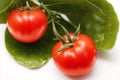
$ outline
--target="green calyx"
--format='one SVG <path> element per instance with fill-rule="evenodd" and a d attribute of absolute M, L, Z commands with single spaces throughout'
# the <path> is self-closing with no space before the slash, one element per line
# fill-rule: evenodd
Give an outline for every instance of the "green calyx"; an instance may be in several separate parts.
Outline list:
<path fill-rule="evenodd" d="M 64 44 L 64 46 L 60 49 L 57 51 L 60 52 L 68 48 L 69 47 L 71 47 L 75 44 L 73 43 L 67 43 L 69 44 Z"/>
<path fill-rule="evenodd" d="M 52 21 L 53 29 L 53 31 L 58 40 L 62 42 L 64 44 L 62 48 L 59 50 L 57 51 L 59 52 L 64 50 L 68 48 L 73 46 L 74 45 L 74 41 L 75 41 L 79 33 L 80 29 L 80 24 L 76 30 L 74 35 L 72 39 L 67 29 L 61 24 L 60 23 L 55 21 L 56 23 L 57 24 L 62 28 L 66 35 L 68 39 L 68 42 L 66 42 L 66 40 L 57 32 L 54 21 Z"/>

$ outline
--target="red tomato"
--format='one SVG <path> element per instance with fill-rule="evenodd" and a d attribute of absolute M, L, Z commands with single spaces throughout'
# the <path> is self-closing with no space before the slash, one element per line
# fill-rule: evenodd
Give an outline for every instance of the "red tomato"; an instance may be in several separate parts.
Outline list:
<path fill-rule="evenodd" d="M 47 22 L 48 24 L 47 18 L 44 12 L 38 8 L 36 10 L 35 8 L 37 7 L 33 6 L 30 8 L 32 9 L 34 8 L 35 10 L 26 11 L 25 9 L 26 7 L 21 8 L 24 10 L 14 9 L 16 10 L 14 10 L 9 14 L 7 23 L 8 25 L 8 29 L 12 36 L 17 40 L 21 42 L 28 43 L 34 42 L 42 37 L 46 31 L 47 27 Z"/>
<path fill-rule="evenodd" d="M 52 52 L 52 56 L 55 63 L 58 68 L 65 74 L 71 76 L 78 76 L 88 73 L 92 68 L 95 62 L 96 58 L 96 47 L 92 39 L 86 35 L 84 34 L 79 34 L 74 42 L 74 45 L 60 52 L 57 51 L 59 50 L 63 47 L 63 43 L 61 42 L 56 43 L 53 48 Z M 72 37 L 75 35 L 72 33 L 70 33 L 70 36 Z M 68 42 L 67 38 L 65 35 L 64 37 L 66 41 L 67 42 Z"/>

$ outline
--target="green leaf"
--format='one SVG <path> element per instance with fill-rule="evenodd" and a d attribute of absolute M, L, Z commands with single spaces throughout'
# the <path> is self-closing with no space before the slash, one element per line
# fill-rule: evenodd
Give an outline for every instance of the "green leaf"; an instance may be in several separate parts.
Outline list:
<path fill-rule="evenodd" d="M 56 11 L 63 13 L 68 16 L 68 17 L 71 21 L 77 25 L 78 25 L 80 21 L 81 23 L 81 30 L 80 32 L 88 35 L 93 39 L 96 44 L 97 48 L 97 49 L 104 50 L 108 50 L 112 48 L 114 46 L 116 39 L 118 31 L 119 25 L 118 19 L 116 14 L 111 4 L 109 3 L 105 0 L 44 0 L 44 4 L 45 3 L 48 4 L 49 8 L 50 8 Z M 72 31 L 73 29 L 73 28 L 69 26 L 65 26 Z M 43 0 L 40 0 L 40 2 L 43 1 Z"/>
<path fill-rule="evenodd" d="M 48 36 L 46 35 L 51 35 L 51 32 L 50 31 L 46 33 L 44 37 L 38 41 L 34 43 L 27 44 L 16 41 L 10 34 L 8 30 L 9 29 L 6 29 L 5 36 L 5 41 L 6 47 L 8 51 L 19 64 L 21 64 L 26 67 L 29 68 L 33 69 L 34 68 L 38 68 L 42 66 L 47 62 L 48 62 L 48 61 L 51 57 L 51 53 L 52 47 L 54 43 L 51 37 L 52 36 Z"/>
<path fill-rule="evenodd" d="M 11 5 L 12 4 L 14 0 L 1 0 L 0 3 L 0 14 L 7 10 Z"/>
<path fill-rule="evenodd" d="M 5 23 L 7 19 L 8 14 L 12 11 L 10 10 L 14 10 L 12 9 L 16 8 L 16 4 L 18 4 L 20 0 L 1 0 L 0 3 L 0 23 Z"/>

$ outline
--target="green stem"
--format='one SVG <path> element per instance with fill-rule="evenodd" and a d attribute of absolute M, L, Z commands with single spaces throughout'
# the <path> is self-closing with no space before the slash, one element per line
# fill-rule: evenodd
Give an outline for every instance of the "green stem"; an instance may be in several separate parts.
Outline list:
<path fill-rule="evenodd" d="M 58 24 L 64 31 L 68 38 L 69 42 L 68 45 L 70 43 L 74 43 L 74 41 L 79 33 L 80 29 L 80 24 L 78 27 L 74 26 L 76 25 L 72 23 L 69 19 L 69 17 L 68 19 L 66 15 L 66 19 L 64 16 L 63 18 L 64 14 L 56 11 L 53 11 L 51 10 L 42 3 L 38 2 L 40 1 L 34 0 L 29 0 L 31 1 L 39 7 L 44 9 L 47 13 L 49 17 L 50 18 L 51 18 L 49 22 L 49 23 L 52 22 L 53 30 L 53 31 L 55 35 L 63 44 L 67 44 L 65 40 L 63 38 L 57 31 L 55 25 L 54 21 L 55 22 L 57 23 L 55 24 Z M 54 20 L 59 18 L 56 18 L 56 16 L 58 16 L 66 22 L 71 25 L 75 28 L 76 28 L 76 32 L 75 33 L 73 39 L 71 37 L 69 33 L 65 27 L 61 24 L 58 22 Z"/>
<path fill-rule="evenodd" d="M 53 31 L 55 35 L 58 39 L 59 40 L 64 44 L 66 44 L 66 42 L 63 38 L 57 31 L 55 25 L 54 20 L 52 20 Z"/>
<path fill-rule="evenodd" d="M 61 24 L 56 21 L 55 21 L 64 31 L 68 38 L 69 42 L 69 43 L 73 43 L 73 41 L 69 33 L 65 27 Z"/>
<path fill-rule="evenodd" d="M 51 13 L 50 9 L 48 9 L 44 4 L 39 2 L 36 0 L 29 0 L 31 1 L 39 7 L 44 9 L 48 14 L 50 17 Z"/>
<path fill-rule="evenodd" d="M 60 12 L 57 12 L 57 11 L 52 11 L 52 10 L 50 10 L 48 7 L 45 6 L 43 3 L 41 3 L 39 1 L 36 0 L 31 0 L 33 3 L 42 8 L 48 13 L 48 16 L 53 16 L 56 15 L 59 16 L 60 18 L 75 28 L 75 29 L 77 28 L 75 24 L 73 24 L 67 16 L 65 16 L 66 15 Z M 63 16 L 64 16 L 64 17 Z M 66 19 L 67 18 L 67 19 Z"/>
<path fill-rule="evenodd" d="M 64 14 L 60 12 L 54 11 L 51 12 L 56 15 L 57 15 L 63 20 L 72 26 L 76 29 L 78 27 L 76 25 L 72 23 L 68 17 Z"/>
<path fill-rule="evenodd" d="M 41 7 L 47 12 L 50 17 L 52 13 L 51 13 L 50 9 L 49 9 L 42 3 L 41 2 Z"/>
<path fill-rule="evenodd" d="M 20 0 L 19 0 L 20 2 L 21 3 L 17 3 L 16 6 L 18 9 L 18 10 L 22 11 L 23 10 L 22 6 L 23 7 L 22 1 Z"/>
<path fill-rule="evenodd" d="M 74 34 L 74 36 L 72 40 L 75 41 L 77 37 L 80 32 L 80 24 L 79 24 Z"/>
<path fill-rule="evenodd" d="M 28 11 L 30 11 L 30 6 L 27 0 L 26 2 L 26 11 L 30 12 Z"/>
<path fill-rule="evenodd" d="M 39 6 L 41 5 L 40 2 L 39 2 L 36 0 L 30 0 L 30 1 Z"/>

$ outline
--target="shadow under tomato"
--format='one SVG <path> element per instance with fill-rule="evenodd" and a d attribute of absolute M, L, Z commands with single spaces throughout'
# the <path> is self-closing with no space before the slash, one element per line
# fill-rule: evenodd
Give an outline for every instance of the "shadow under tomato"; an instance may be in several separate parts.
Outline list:
<path fill-rule="evenodd" d="M 86 74 L 79 76 L 74 77 L 72 76 L 66 76 L 70 78 L 70 80 L 86 80 L 87 79 L 93 74 L 94 70 L 93 68 L 91 71 Z"/>
<path fill-rule="evenodd" d="M 103 59 L 101 60 L 111 61 L 112 59 L 112 57 L 110 53 L 108 52 L 110 51 L 104 51 L 98 50 L 97 53 L 97 59 Z M 93 76 L 95 70 L 95 66 L 94 66 L 89 73 L 86 74 L 81 76 L 76 77 L 66 76 L 70 78 L 70 80 L 84 80 L 89 79 L 90 76 Z"/>
<path fill-rule="evenodd" d="M 97 53 L 97 58 L 99 59 L 108 60 L 106 61 L 111 61 L 112 59 L 112 55 L 110 54 L 114 54 L 109 51 L 104 51 L 98 50 Z"/>
<path fill-rule="evenodd" d="M 106 51 L 104 51 L 98 50 L 97 53 L 98 58 L 106 59 L 110 59 L 110 56 L 108 52 Z"/>

